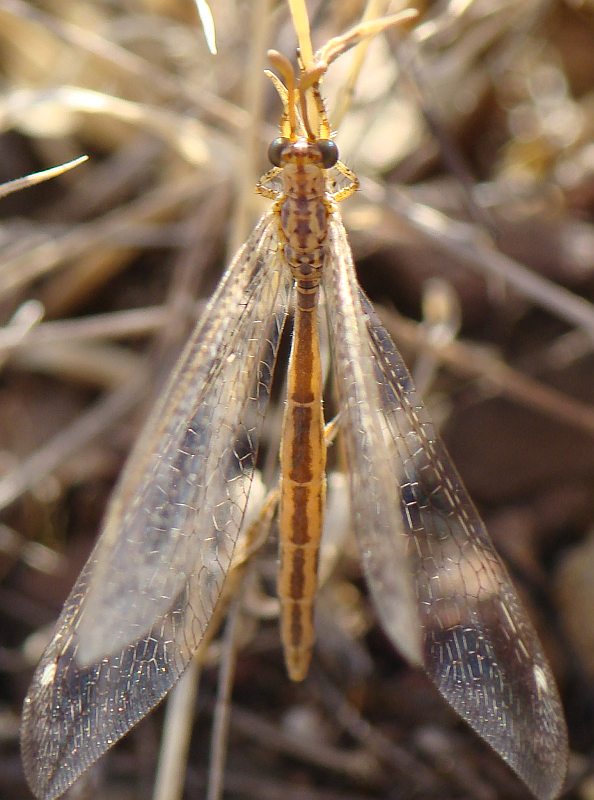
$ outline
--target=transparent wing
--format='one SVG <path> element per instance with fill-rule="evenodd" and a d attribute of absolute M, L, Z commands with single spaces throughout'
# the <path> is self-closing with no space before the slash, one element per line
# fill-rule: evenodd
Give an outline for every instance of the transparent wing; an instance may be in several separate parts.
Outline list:
<path fill-rule="evenodd" d="M 365 570 L 379 615 L 397 648 L 407 654 L 390 625 L 384 622 L 392 612 L 391 584 L 394 573 L 408 568 L 414 577 L 416 602 L 407 624 L 421 631 L 421 655 L 424 668 L 451 706 L 496 750 L 540 799 L 556 798 L 562 788 L 567 760 L 567 737 L 562 711 L 554 680 L 535 633 L 518 600 L 510 580 L 412 384 L 412 380 L 391 339 L 358 286 L 342 223 L 336 218 L 331 229 L 332 268 L 325 287 L 337 361 L 336 372 L 350 468 L 356 470 L 351 492 L 357 491 L 359 459 L 366 458 L 365 468 L 373 475 L 382 475 L 389 464 L 391 490 L 399 497 L 397 510 L 388 505 L 390 519 L 379 525 L 371 514 L 362 513 L 360 501 L 354 496 L 356 532 L 366 561 L 371 549 L 384 555 Z M 351 373 L 358 362 L 362 378 L 367 382 L 365 401 L 380 421 L 379 449 L 364 449 L 369 435 L 359 409 L 362 392 L 356 393 Z M 396 564 L 392 556 L 406 550 L 406 557 Z M 398 548 L 385 539 L 399 540 Z"/>
<path fill-rule="evenodd" d="M 242 522 L 255 463 L 258 436 L 268 396 L 279 338 L 286 312 L 289 279 L 276 251 L 277 220 L 273 213 L 265 215 L 231 265 L 184 350 L 162 396 L 132 454 L 110 504 L 101 537 L 67 601 L 51 641 L 34 676 L 24 709 L 22 744 L 25 772 L 36 796 L 48 800 L 61 794 L 79 775 L 159 701 L 179 677 L 201 641 L 218 600 Z"/>
<path fill-rule="evenodd" d="M 344 227 L 336 215 L 331 220 L 326 268 L 324 272 L 324 285 L 336 383 L 341 415 L 340 428 L 345 446 L 350 478 L 350 492 L 354 526 L 360 547 L 365 573 L 383 625 L 404 656 L 413 664 L 422 664 L 422 639 L 418 621 L 417 601 L 411 570 L 407 567 L 406 538 L 394 535 L 394 520 L 400 520 L 400 498 L 394 486 L 394 462 L 387 457 L 391 438 L 377 410 L 382 407 L 380 389 L 377 384 L 375 366 L 369 350 L 369 335 L 361 309 L 358 286 Z"/>

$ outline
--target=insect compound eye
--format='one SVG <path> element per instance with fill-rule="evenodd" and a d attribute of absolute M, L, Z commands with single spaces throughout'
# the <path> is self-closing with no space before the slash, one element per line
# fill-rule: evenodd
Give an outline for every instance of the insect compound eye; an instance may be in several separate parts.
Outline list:
<path fill-rule="evenodd" d="M 320 150 L 322 157 L 323 168 L 328 169 L 336 165 L 339 157 L 338 147 L 333 140 L 322 139 L 317 141 L 317 144 Z"/>
<path fill-rule="evenodd" d="M 270 143 L 268 150 L 268 155 L 269 161 L 275 166 L 280 168 L 282 164 L 281 159 L 282 152 L 289 142 L 288 138 L 278 137 Z"/>

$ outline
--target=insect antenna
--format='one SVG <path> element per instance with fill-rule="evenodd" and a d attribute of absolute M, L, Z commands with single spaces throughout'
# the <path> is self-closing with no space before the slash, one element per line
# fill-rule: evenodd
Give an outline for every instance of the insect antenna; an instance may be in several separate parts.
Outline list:
<path fill-rule="evenodd" d="M 267 55 L 272 65 L 283 79 L 285 84 L 273 73 L 267 70 L 265 74 L 271 79 L 281 99 L 284 109 L 280 124 L 280 130 L 282 136 L 293 141 L 297 138 L 298 123 L 297 118 L 297 109 L 295 96 L 296 92 L 295 73 L 292 65 L 287 57 L 275 50 L 269 50 Z"/>

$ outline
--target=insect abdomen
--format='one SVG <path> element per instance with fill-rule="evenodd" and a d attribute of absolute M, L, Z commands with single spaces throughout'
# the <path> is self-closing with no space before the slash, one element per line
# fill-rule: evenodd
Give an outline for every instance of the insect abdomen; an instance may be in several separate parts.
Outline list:
<path fill-rule="evenodd" d="M 293 340 L 288 373 L 288 397 L 284 420 L 281 460 L 280 543 L 280 565 L 278 587 L 281 606 L 281 634 L 289 676 L 294 680 L 303 680 L 307 673 L 314 641 L 313 605 L 317 584 L 318 553 L 322 530 L 325 498 L 325 464 L 326 460 L 322 398 L 322 377 L 318 337 L 317 300 L 318 288 L 302 289 L 298 284 Z"/>

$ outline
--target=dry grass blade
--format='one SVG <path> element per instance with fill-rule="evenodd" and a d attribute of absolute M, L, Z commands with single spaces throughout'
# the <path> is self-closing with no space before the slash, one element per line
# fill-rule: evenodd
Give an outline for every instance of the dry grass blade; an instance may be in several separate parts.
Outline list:
<path fill-rule="evenodd" d="M 28 187 L 33 186 L 63 174 L 88 160 L 88 156 L 82 156 L 67 163 L 53 167 L 4 183 L 0 187 L 0 198 Z"/>
<path fill-rule="evenodd" d="M 211 54 L 216 55 L 217 51 L 216 44 L 216 34 L 213 16 L 209 4 L 204 0 L 196 0 L 196 6 L 202 23 L 205 39 Z"/>

